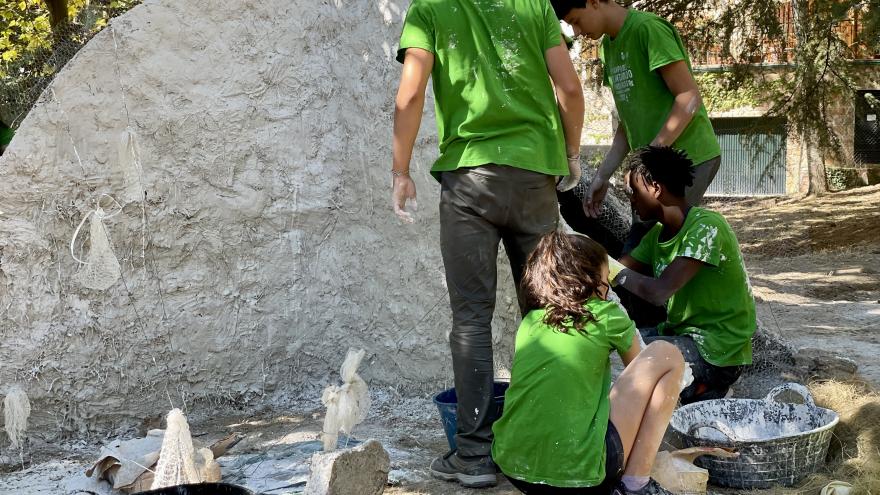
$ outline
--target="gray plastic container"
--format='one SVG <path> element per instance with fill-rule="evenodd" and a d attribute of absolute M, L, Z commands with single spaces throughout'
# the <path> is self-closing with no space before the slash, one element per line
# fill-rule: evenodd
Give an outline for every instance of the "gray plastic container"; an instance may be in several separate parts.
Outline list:
<path fill-rule="evenodd" d="M 765 489 L 774 485 L 793 486 L 823 466 L 833 431 L 839 420 L 838 414 L 834 411 L 816 406 L 808 390 L 802 384 L 790 383 L 773 388 L 764 399 L 719 399 L 689 404 L 676 410 L 670 422 L 673 433 L 683 447 L 718 447 L 729 448 L 739 453 L 737 458 L 725 459 L 706 456 L 697 459 L 696 464 L 708 470 L 710 483 L 719 486 L 743 489 Z M 777 402 L 777 397 L 784 392 L 792 392 L 802 397 L 803 404 Z"/>

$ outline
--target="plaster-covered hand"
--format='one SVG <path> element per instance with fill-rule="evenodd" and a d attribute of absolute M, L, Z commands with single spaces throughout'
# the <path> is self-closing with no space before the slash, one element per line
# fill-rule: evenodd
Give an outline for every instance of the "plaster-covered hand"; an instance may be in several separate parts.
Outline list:
<path fill-rule="evenodd" d="M 400 220 L 406 223 L 415 223 L 414 213 L 417 209 L 416 194 L 416 189 L 413 179 L 407 175 L 402 175 L 393 177 L 392 194 L 392 205 L 394 212 Z"/>
<path fill-rule="evenodd" d="M 588 217 L 595 218 L 599 218 L 602 204 L 609 188 L 609 182 L 597 173 L 591 183 L 583 202 L 584 210 Z"/>
<path fill-rule="evenodd" d="M 684 368 L 680 383 L 680 391 L 682 391 L 689 386 L 694 382 L 694 377 L 692 369 L 690 363 L 686 362 L 684 364 Z"/>
<path fill-rule="evenodd" d="M 580 155 L 573 156 L 569 156 L 567 160 L 568 160 L 569 175 L 562 178 L 557 185 L 557 190 L 561 192 L 567 191 L 575 187 L 579 183 L 581 176 Z"/>

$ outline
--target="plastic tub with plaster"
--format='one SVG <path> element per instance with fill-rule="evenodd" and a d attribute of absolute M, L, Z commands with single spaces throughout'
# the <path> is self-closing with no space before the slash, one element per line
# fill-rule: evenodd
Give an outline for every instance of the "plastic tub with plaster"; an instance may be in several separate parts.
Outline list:
<path fill-rule="evenodd" d="M 833 431 L 839 420 L 838 414 L 834 411 L 816 406 L 808 390 L 803 385 L 790 383 L 773 388 L 764 399 L 717 399 L 686 405 L 675 411 L 670 423 L 674 434 L 685 447 L 717 447 L 730 448 L 739 453 L 738 457 L 729 459 L 702 457 L 695 462 L 709 471 L 710 483 L 720 486 L 745 489 L 768 488 L 774 485 L 792 486 L 820 468 L 824 463 Z M 778 402 L 777 397 L 786 392 L 793 392 L 803 399 L 803 404 Z"/>

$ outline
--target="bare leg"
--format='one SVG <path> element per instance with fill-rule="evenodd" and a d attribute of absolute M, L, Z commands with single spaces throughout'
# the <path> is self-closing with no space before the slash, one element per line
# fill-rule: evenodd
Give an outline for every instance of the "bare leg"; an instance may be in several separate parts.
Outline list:
<path fill-rule="evenodd" d="M 625 469 L 624 474 L 632 476 L 649 476 L 655 458 L 678 398 L 684 363 L 681 354 L 675 346 L 667 342 L 657 341 L 646 347 L 626 368 L 615 383 L 610 393 L 611 408 L 610 418 L 618 431 L 624 448 Z"/>

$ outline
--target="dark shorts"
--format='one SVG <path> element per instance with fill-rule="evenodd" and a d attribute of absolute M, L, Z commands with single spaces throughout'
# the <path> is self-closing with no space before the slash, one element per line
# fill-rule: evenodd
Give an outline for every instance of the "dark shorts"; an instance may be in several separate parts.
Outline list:
<path fill-rule="evenodd" d="M 656 327 L 639 329 L 646 345 L 657 340 L 661 340 L 669 342 L 676 346 L 682 354 L 685 361 L 690 365 L 694 379 L 693 383 L 683 390 L 680 395 L 681 403 L 686 404 L 704 400 L 723 398 L 727 393 L 731 385 L 736 382 L 742 372 L 743 366 L 720 367 L 707 362 L 701 355 L 692 337 L 686 335 L 678 336 L 659 336 Z"/>
<path fill-rule="evenodd" d="M 599 486 L 589 487 L 563 488 L 542 484 L 531 483 L 515 479 L 505 475 L 512 485 L 525 495 L 606 495 L 611 493 L 623 473 L 624 463 L 624 451 L 621 439 L 614 425 L 609 421 L 605 436 L 606 454 L 606 472 L 604 481 Z"/>

